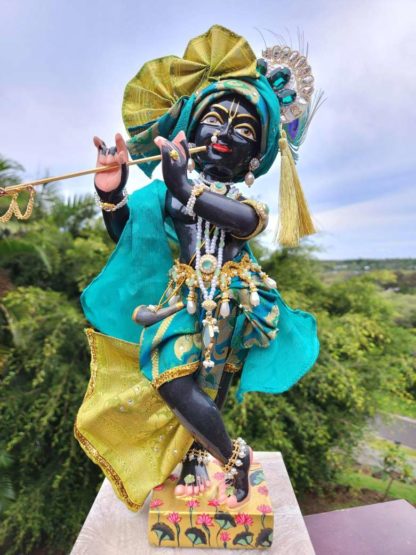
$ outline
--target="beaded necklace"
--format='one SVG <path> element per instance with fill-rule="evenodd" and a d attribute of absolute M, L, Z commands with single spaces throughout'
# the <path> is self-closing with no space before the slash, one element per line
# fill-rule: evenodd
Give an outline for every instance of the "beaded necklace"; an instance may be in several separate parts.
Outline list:
<path fill-rule="evenodd" d="M 201 305 L 205 312 L 205 316 L 202 321 L 203 325 L 202 338 L 205 350 L 203 365 L 207 368 L 213 367 L 216 363 L 210 358 L 215 335 L 219 330 L 216 319 L 213 314 L 217 304 L 214 299 L 223 262 L 223 253 L 225 245 L 225 231 L 213 225 L 213 235 L 210 238 L 210 222 L 198 216 L 197 221 L 197 242 L 195 256 L 195 265 L 196 275 L 203 299 Z M 195 188 L 200 188 L 202 183 L 213 192 L 235 199 L 239 194 L 235 187 L 231 192 L 232 183 L 210 182 L 202 174 L 200 179 L 193 184 Z M 196 313 L 195 296 L 193 295 L 188 300 L 187 309 L 190 314 Z M 186 208 L 189 215 L 196 216 L 193 210 L 196 198 L 193 194 Z M 203 232 L 204 236 L 205 253 L 201 254 Z"/>

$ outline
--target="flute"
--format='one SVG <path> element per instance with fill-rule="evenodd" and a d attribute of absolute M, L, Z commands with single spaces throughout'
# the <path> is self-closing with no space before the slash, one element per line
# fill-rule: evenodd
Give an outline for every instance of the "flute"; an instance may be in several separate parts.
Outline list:
<path fill-rule="evenodd" d="M 59 181 L 96 173 L 99 173 L 114 169 L 119 168 L 120 164 L 111 164 L 77 172 L 74 172 L 54 177 L 49 177 L 32 181 L 25 182 L 18 184 L 0 188 L 0 197 L 6 195 L 11 195 L 20 191 L 33 187 L 47 184 L 55 181 Z M 162 156 L 160 154 L 126 162 L 127 167 L 128 166 L 162 160 Z M 194 154 L 205 151 L 207 147 L 205 146 L 189 148 L 189 154 Z"/>

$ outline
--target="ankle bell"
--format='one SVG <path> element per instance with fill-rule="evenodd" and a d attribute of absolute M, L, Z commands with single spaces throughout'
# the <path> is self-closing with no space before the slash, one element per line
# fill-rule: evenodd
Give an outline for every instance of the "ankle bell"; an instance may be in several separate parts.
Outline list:
<path fill-rule="evenodd" d="M 237 438 L 236 440 L 233 440 L 233 450 L 231 455 L 227 462 L 224 466 L 224 470 L 226 479 L 233 479 L 238 472 L 237 468 L 243 465 L 242 459 L 246 456 L 247 450 L 247 445 L 245 441 L 241 438 Z"/>

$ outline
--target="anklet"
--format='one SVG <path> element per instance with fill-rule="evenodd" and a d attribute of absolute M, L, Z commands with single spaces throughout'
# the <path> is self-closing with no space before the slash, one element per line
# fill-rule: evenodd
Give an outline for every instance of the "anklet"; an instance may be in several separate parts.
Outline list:
<path fill-rule="evenodd" d="M 245 441 L 241 438 L 237 438 L 236 440 L 233 440 L 233 450 L 228 462 L 224 465 L 225 479 L 232 479 L 238 472 L 236 467 L 240 467 L 243 463 L 241 459 L 243 459 L 247 452 L 247 445 Z"/>
<path fill-rule="evenodd" d="M 193 448 L 186 454 L 184 460 L 183 458 L 184 463 L 186 460 L 193 461 L 195 458 L 199 464 L 207 464 L 209 461 L 209 454 L 206 450 L 198 449 Z"/>

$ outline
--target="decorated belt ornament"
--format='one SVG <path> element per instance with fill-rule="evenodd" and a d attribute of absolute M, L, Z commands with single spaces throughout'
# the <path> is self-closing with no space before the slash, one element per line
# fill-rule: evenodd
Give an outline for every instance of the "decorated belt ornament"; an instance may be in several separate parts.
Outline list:
<path fill-rule="evenodd" d="M 196 288 L 200 289 L 203 299 L 201 306 L 205 313 L 203 324 L 202 339 L 205 347 L 203 364 L 207 369 L 214 366 L 211 356 L 215 336 L 218 332 L 218 323 L 214 313 L 218 303 L 214 299 L 218 287 L 221 293 L 219 314 L 223 318 L 227 318 L 230 314 L 230 304 L 232 279 L 237 277 L 247 284 L 250 291 L 250 304 L 254 307 L 259 305 L 260 299 L 258 292 L 258 279 L 261 279 L 267 289 L 276 289 L 276 282 L 263 271 L 260 265 L 250 260 L 246 253 L 240 261 L 228 261 L 223 266 L 219 265 L 216 257 L 207 253 L 199 258 L 199 269 L 205 260 L 212 264 L 208 273 L 203 274 L 198 268 L 198 255 L 196 261 L 196 268 L 176 260 L 174 265 L 169 272 L 170 278 L 166 294 L 170 295 L 169 304 L 178 302 L 180 298 L 179 293 L 183 286 L 188 287 L 187 302 L 186 307 L 189 314 L 196 314 L 197 300 Z M 209 249 L 215 241 L 213 236 Z"/>

